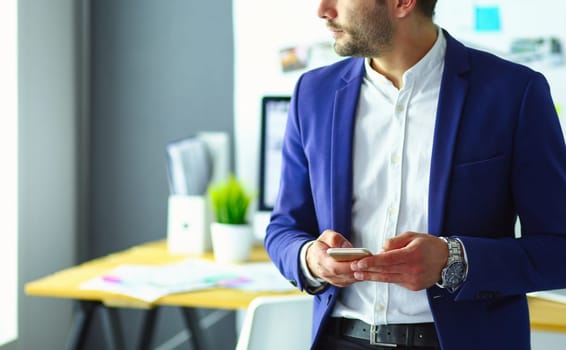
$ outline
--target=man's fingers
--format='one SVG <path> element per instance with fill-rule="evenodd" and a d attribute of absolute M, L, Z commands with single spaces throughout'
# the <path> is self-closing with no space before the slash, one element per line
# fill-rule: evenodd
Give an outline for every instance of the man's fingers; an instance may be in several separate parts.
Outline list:
<path fill-rule="evenodd" d="M 383 252 L 352 262 L 351 265 L 352 270 L 357 271 L 365 270 L 372 271 L 388 271 L 387 269 L 394 267 L 394 266 L 405 265 L 409 262 L 413 261 L 414 259 L 411 255 L 410 249 L 404 248 L 391 251 Z"/>
<path fill-rule="evenodd" d="M 390 283 L 395 283 L 411 290 L 418 290 L 427 288 L 438 281 L 442 267 L 446 265 L 446 247 L 441 244 L 441 240 L 436 237 L 426 234 L 421 234 L 408 232 L 388 241 L 385 247 L 390 248 L 396 246 L 401 246 L 401 248 L 386 250 L 376 255 L 351 263 L 351 267 L 354 272 L 354 277 L 358 280 L 376 281 Z"/>
<path fill-rule="evenodd" d="M 343 236 L 336 232 L 331 230 L 326 230 L 307 250 L 307 265 L 314 277 L 321 278 L 332 284 L 340 287 L 344 287 L 356 282 L 352 271 L 349 262 L 338 262 L 327 253 L 328 248 L 333 247 L 338 247 L 348 242 Z"/>
<path fill-rule="evenodd" d="M 318 241 L 324 242 L 328 247 L 352 247 L 351 243 L 342 235 L 334 230 L 328 230 L 330 229 L 326 230 L 321 234 L 317 240 Z"/>
<path fill-rule="evenodd" d="M 388 251 L 402 248 L 408 245 L 415 237 L 412 232 L 406 232 L 399 235 L 389 239 L 384 243 L 383 248 L 384 251 Z"/>

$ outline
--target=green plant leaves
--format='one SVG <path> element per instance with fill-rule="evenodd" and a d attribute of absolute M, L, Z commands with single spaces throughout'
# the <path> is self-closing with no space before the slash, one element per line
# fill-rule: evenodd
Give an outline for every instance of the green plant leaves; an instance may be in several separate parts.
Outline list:
<path fill-rule="evenodd" d="M 245 224 L 247 211 L 253 196 L 248 194 L 239 181 L 235 177 L 231 175 L 226 182 L 211 185 L 208 190 L 210 201 L 211 199 L 212 208 L 217 222 L 227 224 Z"/>

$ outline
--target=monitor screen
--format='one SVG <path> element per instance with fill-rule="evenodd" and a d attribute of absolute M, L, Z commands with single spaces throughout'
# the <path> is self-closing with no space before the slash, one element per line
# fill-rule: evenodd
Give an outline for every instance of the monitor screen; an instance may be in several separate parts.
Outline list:
<path fill-rule="evenodd" d="M 259 191 L 259 210 L 266 211 L 271 211 L 275 203 L 278 194 L 281 171 L 283 138 L 285 129 L 290 101 L 290 96 L 263 96 L 262 101 L 261 124 L 260 158 Z"/>

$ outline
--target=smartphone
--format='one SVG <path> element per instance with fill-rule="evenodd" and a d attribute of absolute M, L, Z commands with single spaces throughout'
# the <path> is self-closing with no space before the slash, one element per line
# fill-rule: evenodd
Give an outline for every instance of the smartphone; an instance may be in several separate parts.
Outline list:
<path fill-rule="evenodd" d="M 372 255 L 371 251 L 365 248 L 328 248 L 327 253 L 337 261 L 351 261 L 360 259 L 364 257 Z"/>

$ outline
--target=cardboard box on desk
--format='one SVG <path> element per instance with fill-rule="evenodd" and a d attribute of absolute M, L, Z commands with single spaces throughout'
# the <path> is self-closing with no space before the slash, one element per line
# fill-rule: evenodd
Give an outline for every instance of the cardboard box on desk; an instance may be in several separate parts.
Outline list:
<path fill-rule="evenodd" d="M 170 195 L 168 199 L 167 245 L 170 253 L 175 254 L 201 254 L 211 250 L 210 225 L 210 211 L 208 202 L 206 196 L 179 195 Z"/>

